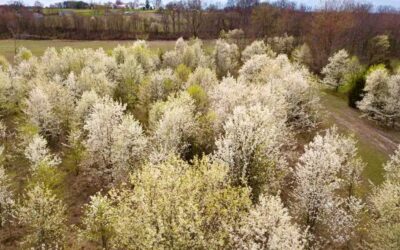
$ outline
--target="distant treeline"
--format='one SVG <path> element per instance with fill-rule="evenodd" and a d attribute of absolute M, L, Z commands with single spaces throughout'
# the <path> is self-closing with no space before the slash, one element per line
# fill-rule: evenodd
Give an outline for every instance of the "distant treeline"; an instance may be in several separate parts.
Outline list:
<path fill-rule="evenodd" d="M 7 6 L 0 7 L 0 34 L 1 38 L 35 37 L 65 39 L 105 40 L 110 39 L 171 39 L 197 37 L 204 39 L 214 39 L 220 36 L 221 32 L 241 28 L 244 32 L 244 37 L 249 40 L 278 36 L 285 34 L 295 37 L 298 44 L 307 43 L 311 48 L 316 69 L 325 64 L 329 55 L 341 48 L 345 48 L 351 53 L 359 56 L 362 61 L 367 52 L 368 45 L 373 37 L 383 34 L 389 35 L 391 46 L 391 56 L 400 56 L 400 14 L 396 10 L 389 8 L 374 9 L 371 4 L 337 3 L 339 1 L 329 1 L 322 7 L 315 10 L 283 0 L 273 3 L 259 3 L 255 1 L 230 1 L 226 8 L 222 9 L 210 7 L 204 10 L 200 0 L 188 0 L 184 2 L 171 2 L 156 12 L 132 12 L 134 13 L 106 11 L 101 15 L 79 15 L 73 12 L 56 15 L 43 15 L 40 10 L 27 9 L 23 7 L 15 8 Z"/>

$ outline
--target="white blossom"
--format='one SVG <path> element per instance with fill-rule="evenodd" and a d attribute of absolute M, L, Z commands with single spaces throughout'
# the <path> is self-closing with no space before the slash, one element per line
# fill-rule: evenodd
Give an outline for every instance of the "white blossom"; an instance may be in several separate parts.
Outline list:
<path fill-rule="evenodd" d="M 297 63 L 305 65 L 309 67 L 311 66 L 313 62 L 313 58 L 311 50 L 309 46 L 305 43 L 299 46 L 293 51 L 292 56 L 293 61 L 294 61 Z"/>
<path fill-rule="evenodd" d="M 184 154 L 189 145 L 189 139 L 195 136 L 198 128 L 197 118 L 195 112 L 194 100 L 186 92 L 182 92 L 176 97 L 170 97 L 166 102 L 157 104 L 154 106 L 150 112 L 150 124 L 153 125 L 154 137 L 156 149 L 155 153 L 157 154 L 157 151 L 166 152 L 172 152 L 176 154 Z"/>
<path fill-rule="evenodd" d="M 67 234 L 66 217 L 66 207 L 51 191 L 41 185 L 37 185 L 30 189 L 23 198 L 21 204 L 19 204 L 16 210 L 16 217 L 20 223 L 26 226 L 27 231 L 25 234 L 24 244 L 26 248 L 43 249 L 41 248 L 50 249 L 55 249 L 62 248 L 65 243 Z"/>
<path fill-rule="evenodd" d="M 271 49 L 270 47 L 265 45 L 264 41 L 260 40 L 261 41 L 255 41 L 249 45 L 243 50 L 242 55 L 242 62 L 245 62 L 255 55 L 260 55 L 265 54 L 271 57 L 275 57 L 276 55 Z"/>
<path fill-rule="evenodd" d="M 39 135 L 35 135 L 25 150 L 25 157 L 30 161 L 32 170 L 35 171 L 42 165 L 47 165 L 45 166 L 53 167 L 58 165 L 62 162 L 61 161 L 59 157 L 51 153 L 47 146 L 47 141 L 43 137 Z"/>
<path fill-rule="evenodd" d="M 359 109 L 369 118 L 377 121 L 385 125 L 395 127 L 400 119 L 400 74 L 390 76 L 386 69 L 382 68 L 377 68 L 368 75 L 366 80 L 365 89 L 364 87 L 365 94 L 362 100 L 357 104 Z"/>
<path fill-rule="evenodd" d="M 350 74 L 351 66 L 350 68 L 351 62 L 349 55 L 345 49 L 337 51 L 333 56 L 328 59 L 329 63 L 323 68 L 321 72 L 324 76 L 323 82 L 328 85 L 336 89 L 345 83 L 346 76 L 349 72 Z"/>
<path fill-rule="evenodd" d="M 222 137 L 217 140 L 214 156 L 216 159 L 225 163 L 230 167 L 230 176 L 234 182 L 251 186 L 255 183 L 262 182 L 262 185 L 268 185 L 272 192 L 279 188 L 282 180 L 275 173 L 279 172 L 285 174 L 287 165 L 286 158 L 282 151 L 283 147 L 290 144 L 291 134 L 285 124 L 285 117 L 281 117 L 269 107 L 263 107 L 258 105 L 247 107 L 239 106 L 235 108 L 232 115 L 228 117 L 223 127 L 224 133 Z M 267 164 L 267 170 L 263 169 L 266 172 L 270 171 L 271 173 L 269 180 L 257 180 L 257 174 L 262 174 L 255 171 L 258 167 L 263 168 L 263 164 Z M 257 187 L 253 186 L 253 189 L 258 188 L 264 189 L 266 187 Z"/>
<path fill-rule="evenodd" d="M 235 249 L 253 249 L 251 250 L 262 249 L 305 249 L 305 235 L 295 223 L 293 223 L 288 211 L 283 205 L 279 197 L 273 196 L 261 196 L 258 204 L 250 210 L 249 215 L 244 218 L 238 230 L 233 232 L 232 236 L 234 243 Z"/>
<path fill-rule="evenodd" d="M 228 73 L 232 74 L 236 73 L 236 69 L 238 65 L 238 61 L 240 56 L 238 48 L 236 44 L 230 44 L 227 42 L 223 40 L 219 39 L 216 43 L 213 56 L 214 56 L 217 74 L 220 77 L 226 76 Z"/>
<path fill-rule="evenodd" d="M 30 91 L 28 99 L 26 101 L 26 107 L 25 112 L 28 116 L 31 122 L 39 128 L 43 133 L 47 133 L 54 134 L 59 131 L 59 122 L 55 116 L 53 110 L 53 106 L 50 101 L 50 98 L 41 87 L 36 87 Z"/>
<path fill-rule="evenodd" d="M 11 190 L 11 180 L 10 178 L 6 173 L 1 161 L 0 170 L 0 227 L 6 226 L 4 225 L 11 220 L 13 211 L 15 205 L 15 201 L 13 193 Z M 0 148 L 0 157 L 3 158 L 4 147 L 2 145 Z"/>
<path fill-rule="evenodd" d="M 336 244 L 339 246 L 347 243 L 354 234 L 359 222 L 358 216 L 361 211 L 363 206 L 358 198 L 355 197 L 355 189 L 359 185 L 361 178 L 360 178 L 364 165 L 358 157 L 355 141 L 338 134 L 337 129 L 328 130 L 324 136 L 317 135 L 311 143 L 305 147 L 305 152 L 300 158 L 295 170 L 294 176 L 296 187 L 293 193 L 295 200 L 294 207 L 299 217 L 303 219 L 307 225 L 312 236 L 312 241 L 315 246 L 323 247 L 326 244 Z M 343 196 L 339 195 L 341 192 Z"/>
<path fill-rule="evenodd" d="M 113 101 L 109 98 L 105 97 L 93 105 L 91 112 L 85 121 L 84 130 L 88 132 L 84 145 L 88 154 L 88 168 L 95 172 L 96 175 L 108 181 L 113 180 L 118 180 L 123 177 L 125 172 L 134 167 L 133 163 L 141 160 L 145 149 L 146 141 L 140 124 L 130 116 L 124 115 L 125 105 Z"/>
<path fill-rule="evenodd" d="M 218 83 L 218 80 L 216 74 L 211 70 L 207 68 L 198 67 L 193 73 L 189 75 L 189 78 L 186 85 L 189 86 L 194 85 L 198 85 L 202 87 L 203 89 L 208 90 Z"/>

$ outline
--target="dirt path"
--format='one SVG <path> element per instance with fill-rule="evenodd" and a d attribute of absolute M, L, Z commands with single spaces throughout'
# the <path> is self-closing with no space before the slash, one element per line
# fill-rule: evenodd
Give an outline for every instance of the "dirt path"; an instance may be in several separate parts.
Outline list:
<path fill-rule="evenodd" d="M 400 143 L 400 134 L 392 131 L 388 131 L 378 126 L 373 122 L 361 117 L 361 113 L 354 109 L 348 107 L 346 101 L 339 97 L 328 94 L 324 94 L 321 99 L 326 111 L 326 116 L 340 127 L 343 127 L 352 133 L 356 135 L 359 139 L 369 143 L 385 154 L 390 155 L 395 151 Z"/>

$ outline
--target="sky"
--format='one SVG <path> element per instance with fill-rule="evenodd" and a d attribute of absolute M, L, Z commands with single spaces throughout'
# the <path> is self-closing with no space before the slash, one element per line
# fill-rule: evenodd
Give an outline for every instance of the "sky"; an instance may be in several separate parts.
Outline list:
<path fill-rule="evenodd" d="M 363 1 L 369 2 L 375 5 L 375 6 L 382 5 L 389 5 L 398 8 L 400 8 L 400 0 L 365 0 Z M 318 0 L 290 0 L 299 3 L 303 3 L 309 6 L 314 6 L 318 5 L 320 1 Z M 46 6 L 47 6 L 53 3 L 61 2 L 64 0 L 38 0 L 42 3 Z M 24 4 L 28 5 L 32 5 L 36 0 L 23 0 Z M 209 0 L 209 2 L 215 3 L 220 2 L 225 4 L 226 0 L 220 0 L 222 1 L 214 0 Z M 4 4 L 9 2 L 11 0 L 0 0 L 0 4 Z M 95 2 L 107 2 L 112 1 L 114 0 L 95 0 Z M 164 2 L 168 2 L 170 0 L 161 0 Z M 91 2 L 91 0 L 86 0 L 86 2 Z M 127 2 L 132 0 L 126 0 L 126 2 Z M 202 0 L 206 2 L 208 1 L 206 0 Z"/>

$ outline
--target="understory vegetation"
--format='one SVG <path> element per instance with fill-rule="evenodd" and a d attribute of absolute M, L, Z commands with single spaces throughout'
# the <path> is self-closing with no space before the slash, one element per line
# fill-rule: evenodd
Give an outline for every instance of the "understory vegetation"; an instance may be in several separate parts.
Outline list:
<path fill-rule="evenodd" d="M 313 58 L 307 43 L 288 50 L 292 37 L 277 37 L 268 41 L 255 41 L 242 49 L 229 32 L 217 40 L 213 51 L 205 51 L 201 40 L 178 39 L 173 50 L 161 54 L 150 50 L 146 42 L 140 40 L 128 46 L 119 46 L 108 53 L 101 49 L 47 49 L 42 57 L 35 57 L 28 49 L 20 48 L 12 64 L 0 58 L 0 139 L 1 143 L 0 192 L 0 233 L 2 249 L 251 249 L 396 249 L 400 247 L 400 212 L 398 206 L 400 195 L 400 147 L 385 165 L 385 182 L 367 194 L 362 189 L 367 181 L 362 174 L 366 164 L 359 155 L 356 138 L 342 134 L 335 126 L 321 130 L 320 88 L 328 86 L 339 92 L 347 85 L 354 104 L 369 118 L 394 129 L 398 127 L 400 110 L 400 73 L 383 65 L 365 67 L 343 49 L 334 54 L 322 71 L 323 80 L 309 71 Z M 377 58 L 374 65 L 382 62 Z"/>

